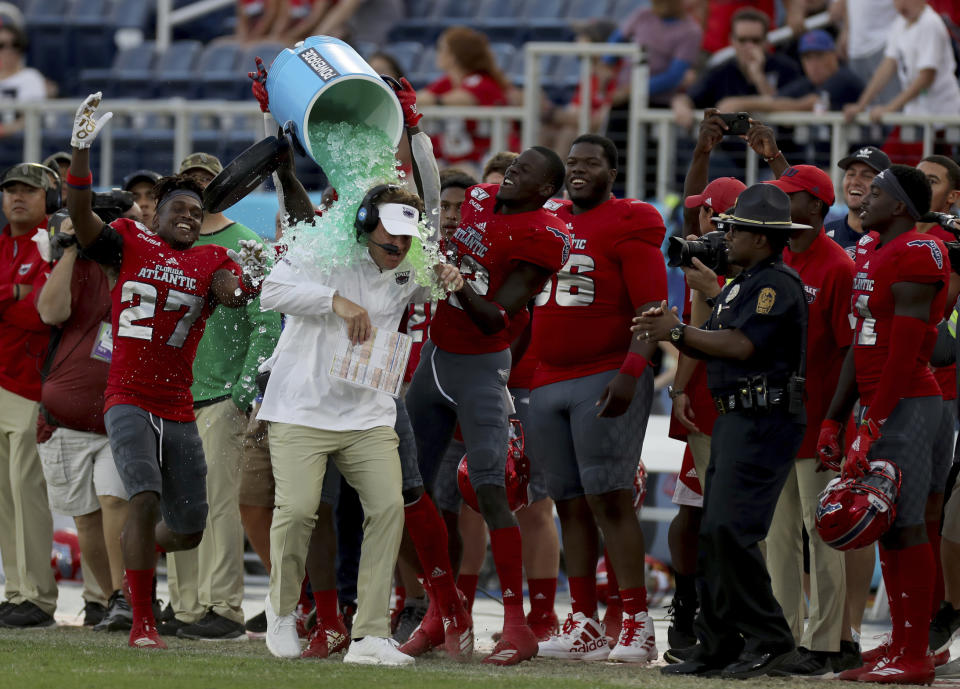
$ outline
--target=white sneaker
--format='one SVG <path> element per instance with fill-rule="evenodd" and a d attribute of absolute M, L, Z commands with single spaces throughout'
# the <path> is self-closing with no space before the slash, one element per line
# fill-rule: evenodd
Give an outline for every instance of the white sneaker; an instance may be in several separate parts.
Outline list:
<path fill-rule="evenodd" d="M 343 659 L 344 663 L 368 665 L 401 666 L 414 664 L 416 659 L 399 651 L 399 644 L 391 638 L 386 638 L 367 636 L 360 640 L 353 640 Z"/>
<path fill-rule="evenodd" d="M 655 642 L 655 635 L 653 623 L 647 612 L 640 612 L 634 616 L 623 614 L 621 631 L 617 643 L 609 654 L 608 660 L 612 662 L 643 663 L 656 659 L 658 654 Z"/>
<path fill-rule="evenodd" d="M 569 614 L 559 634 L 538 644 L 538 656 L 542 657 L 572 660 L 601 661 L 606 660 L 611 652 L 602 625 L 596 620 L 579 612 L 574 614 Z"/>
<path fill-rule="evenodd" d="M 267 622 L 266 646 L 274 656 L 284 658 L 300 658 L 301 650 L 296 625 L 296 616 L 292 613 L 288 615 L 279 616 L 274 612 L 270 600 L 270 595 L 268 594 L 265 601 L 265 610 Z"/>

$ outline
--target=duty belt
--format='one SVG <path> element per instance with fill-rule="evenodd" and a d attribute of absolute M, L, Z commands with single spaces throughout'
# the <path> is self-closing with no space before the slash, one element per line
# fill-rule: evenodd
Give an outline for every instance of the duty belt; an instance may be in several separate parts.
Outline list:
<path fill-rule="evenodd" d="M 720 395 L 714 395 L 713 399 L 718 413 L 722 415 L 736 411 L 759 413 L 768 411 L 770 407 L 779 406 L 785 407 L 789 404 L 787 390 L 783 388 L 766 388 L 767 397 L 765 405 L 758 405 L 755 399 L 747 399 L 737 391 Z"/>

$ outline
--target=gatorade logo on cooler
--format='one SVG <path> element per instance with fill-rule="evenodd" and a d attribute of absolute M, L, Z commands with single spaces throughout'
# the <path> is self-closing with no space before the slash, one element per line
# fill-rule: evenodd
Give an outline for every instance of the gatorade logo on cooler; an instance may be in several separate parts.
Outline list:
<path fill-rule="evenodd" d="M 300 58 L 317 74 L 319 78 L 325 82 L 329 81 L 334 78 L 340 76 L 340 73 L 333 67 L 319 54 L 315 48 L 309 48 L 298 54 Z"/>

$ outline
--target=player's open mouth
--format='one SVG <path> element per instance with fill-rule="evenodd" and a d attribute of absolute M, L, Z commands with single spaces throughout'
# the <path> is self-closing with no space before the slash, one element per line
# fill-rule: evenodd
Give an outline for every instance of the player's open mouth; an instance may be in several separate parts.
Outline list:
<path fill-rule="evenodd" d="M 502 183 L 503 186 L 511 186 L 515 183 L 510 179 L 505 177 Z"/>
<path fill-rule="evenodd" d="M 186 223 L 179 223 L 175 226 L 179 229 L 189 232 L 193 231 L 193 227 L 190 225 Z"/>
<path fill-rule="evenodd" d="M 583 178 L 579 177 L 574 177 L 576 178 L 571 178 L 569 182 L 569 186 L 578 189 L 583 187 L 587 185 L 587 181 Z"/>

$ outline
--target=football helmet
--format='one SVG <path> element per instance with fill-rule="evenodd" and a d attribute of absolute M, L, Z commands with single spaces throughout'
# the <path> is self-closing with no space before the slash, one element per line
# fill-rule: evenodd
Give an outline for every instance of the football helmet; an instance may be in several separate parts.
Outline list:
<path fill-rule="evenodd" d="M 509 507 L 514 512 L 530 503 L 528 493 L 530 474 L 530 463 L 528 458 L 524 453 L 524 437 L 521 422 L 511 418 L 510 435 L 508 441 L 506 465 L 505 470 L 505 484 Z M 457 479 L 460 492 L 467 505 L 479 512 L 478 501 L 469 476 L 467 455 L 464 455 L 459 464 Z"/>
<path fill-rule="evenodd" d="M 879 539 L 894 522 L 901 483 L 901 470 L 889 460 L 872 460 L 870 464 L 870 471 L 861 478 L 833 478 L 821 494 L 816 512 L 816 524 L 819 535 L 825 543 L 839 550 L 857 549 L 871 544 Z"/>
<path fill-rule="evenodd" d="M 52 544 L 51 565 L 54 571 L 55 580 L 81 580 L 81 555 L 78 536 L 75 530 L 69 529 L 59 529 L 54 532 Z"/>

